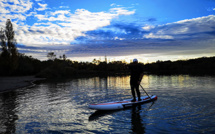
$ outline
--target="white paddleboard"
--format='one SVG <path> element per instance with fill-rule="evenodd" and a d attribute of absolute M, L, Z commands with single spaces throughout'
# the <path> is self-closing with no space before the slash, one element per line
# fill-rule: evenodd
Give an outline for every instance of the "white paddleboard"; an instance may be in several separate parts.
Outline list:
<path fill-rule="evenodd" d="M 141 97 L 141 101 L 139 101 L 131 102 L 132 99 L 129 99 L 121 101 L 110 102 L 104 103 L 94 104 L 90 104 L 89 107 L 90 109 L 99 110 L 116 110 L 123 109 L 128 107 L 132 107 L 134 105 L 140 104 L 153 101 L 156 100 L 157 100 L 157 96 L 155 95 L 153 95 L 149 97 L 147 96 L 143 96 Z"/>

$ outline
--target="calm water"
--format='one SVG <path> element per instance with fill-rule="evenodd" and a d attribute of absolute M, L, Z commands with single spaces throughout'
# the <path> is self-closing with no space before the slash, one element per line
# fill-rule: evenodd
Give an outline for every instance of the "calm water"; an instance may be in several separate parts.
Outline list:
<path fill-rule="evenodd" d="M 129 77 L 113 77 L 101 78 L 97 77 L 91 78 L 85 78 L 56 82 L 43 83 L 31 88 L 26 88 L 0 94 L 0 133 L 5 133 L 5 132 L 18 134 L 31 133 L 115 133 L 146 133 L 150 134 L 155 133 L 192 133 L 215 133 L 215 77 L 193 77 L 185 75 L 175 76 L 165 76 L 145 75 L 141 84 L 149 94 L 155 94 L 158 96 L 158 100 L 153 103 L 152 102 L 128 109 L 124 110 L 108 112 L 98 112 L 88 109 L 88 104 L 102 102 L 127 99 L 131 97 L 129 82 Z M 142 96 L 144 93 L 142 90 Z"/>

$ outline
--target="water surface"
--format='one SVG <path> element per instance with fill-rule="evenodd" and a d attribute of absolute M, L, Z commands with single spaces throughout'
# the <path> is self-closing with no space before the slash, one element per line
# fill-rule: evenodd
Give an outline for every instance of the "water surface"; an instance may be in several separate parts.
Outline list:
<path fill-rule="evenodd" d="M 88 109 L 88 105 L 92 103 L 105 102 L 110 101 L 127 99 L 131 98 L 129 82 L 129 76 L 123 77 L 113 77 L 101 78 L 97 77 L 91 78 L 84 78 L 69 80 L 42 83 L 32 88 L 24 88 L 0 94 L 0 133 L 14 133 L 18 134 L 23 133 L 150 133 L 205 133 L 215 133 L 215 86 L 215 77 L 192 77 L 187 75 L 171 76 L 167 76 L 145 75 L 141 84 L 149 94 L 154 94 L 158 96 L 158 100 L 153 103 L 152 102 L 131 108 L 123 110 L 107 112 L 100 112 Z M 142 90 L 142 95 L 145 95 Z"/>

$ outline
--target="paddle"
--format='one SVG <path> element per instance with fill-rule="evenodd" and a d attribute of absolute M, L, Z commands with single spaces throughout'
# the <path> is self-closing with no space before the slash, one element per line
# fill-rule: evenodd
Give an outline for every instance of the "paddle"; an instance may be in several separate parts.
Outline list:
<path fill-rule="evenodd" d="M 140 85 L 143 90 L 147 95 L 150 99 L 151 101 L 151 98 L 148 94 L 144 89 L 142 86 L 143 85 Z"/>

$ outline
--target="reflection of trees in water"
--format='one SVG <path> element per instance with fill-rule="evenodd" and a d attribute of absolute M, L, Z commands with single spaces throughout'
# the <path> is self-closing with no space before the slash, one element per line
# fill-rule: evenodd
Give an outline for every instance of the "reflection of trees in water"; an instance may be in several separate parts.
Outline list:
<path fill-rule="evenodd" d="M 16 128 L 15 123 L 15 122 L 18 118 L 18 117 L 15 112 L 16 112 L 15 109 L 17 104 L 15 103 L 16 97 L 16 93 L 12 91 L 13 92 L 4 93 L 0 94 L 0 107 L 1 105 L 0 110 L 0 133 L 15 133 Z"/>
<path fill-rule="evenodd" d="M 75 87 L 82 88 L 93 89 L 98 90 L 115 89 L 121 88 L 124 89 L 130 88 L 129 81 L 129 76 L 125 77 L 126 76 L 122 77 L 118 76 L 119 77 L 112 76 L 114 77 L 110 76 L 107 76 L 109 77 L 99 77 L 85 78 L 74 80 L 75 84 L 73 83 L 71 83 L 71 86 L 75 88 Z"/>
<path fill-rule="evenodd" d="M 120 88 L 121 89 L 126 89 L 130 88 L 129 82 L 130 84 L 129 80 L 130 82 L 130 77 L 128 76 L 121 77 L 119 76 L 117 77 L 108 77 L 108 84 L 111 88 L 111 86 L 115 88 L 116 89 Z"/>

